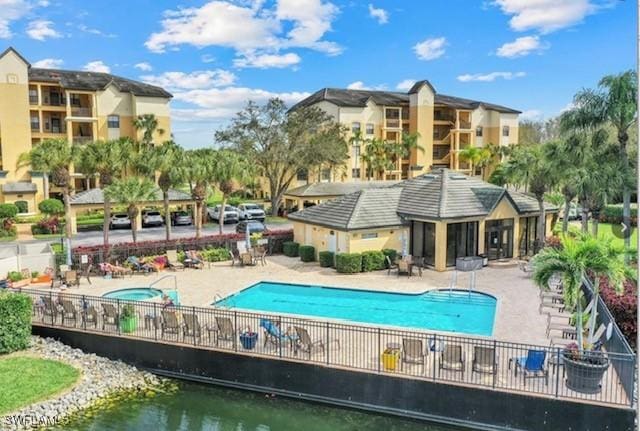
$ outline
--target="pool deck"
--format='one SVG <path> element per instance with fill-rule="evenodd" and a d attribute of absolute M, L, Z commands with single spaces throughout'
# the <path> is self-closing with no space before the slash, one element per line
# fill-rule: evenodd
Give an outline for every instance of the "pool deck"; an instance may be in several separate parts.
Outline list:
<path fill-rule="evenodd" d="M 177 271 L 164 271 L 148 275 L 135 275 L 121 279 L 106 279 L 93 276 L 91 286 L 83 279 L 79 288 L 68 289 L 69 293 L 99 296 L 109 291 L 127 288 L 148 286 L 153 282 L 169 275 L 176 275 L 181 305 L 209 306 L 213 301 L 229 295 L 260 281 L 267 281 L 304 284 L 310 284 L 403 293 L 421 293 L 427 290 L 449 288 L 453 272 L 437 272 L 425 269 L 421 278 L 417 274 L 412 277 L 387 275 L 387 270 L 353 275 L 339 274 L 332 268 L 320 268 L 317 263 L 302 263 L 298 259 L 281 256 L 271 256 L 266 266 L 241 267 L 237 266 L 232 267 L 230 262 L 216 263 L 202 270 L 188 269 Z M 476 290 L 497 297 L 496 318 L 492 338 L 503 341 L 542 345 L 549 345 L 550 340 L 546 335 L 546 315 L 538 313 L 539 289 L 516 267 L 488 267 L 476 273 Z M 153 286 L 160 289 L 173 289 L 173 277 L 167 277 Z M 467 288 L 468 274 L 459 273 L 457 288 Z M 38 288 L 34 284 L 28 288 Z"/>

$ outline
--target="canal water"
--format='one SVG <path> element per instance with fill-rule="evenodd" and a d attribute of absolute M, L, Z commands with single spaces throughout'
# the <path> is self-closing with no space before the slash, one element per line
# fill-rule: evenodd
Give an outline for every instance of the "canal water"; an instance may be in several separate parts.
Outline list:
<path fill-rule="evenodd" d="M 285 398 L 196 384 L 180 383 L 179 391 L 169 394 L 162 394 L 138 401 L 121 403 L 90 418 L 79 419 L 73 423 L 64 425 L 64 430 L 73 431 L 265 431 L 454 431 L 454 428 L 436 426 L 414 421 L 401 419 L 291 400 Z"/>

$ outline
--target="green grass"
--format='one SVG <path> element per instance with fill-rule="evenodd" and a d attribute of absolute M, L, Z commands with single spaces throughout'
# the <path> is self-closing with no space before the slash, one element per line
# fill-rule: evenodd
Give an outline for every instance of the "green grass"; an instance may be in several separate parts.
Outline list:
<path fill-rule="evenodd" d="M 63 234 L 59 233 L 57 234 L 35 234 L 33 235 L 35 239 L 45 240 L 48 239 L 58 239 L 63 237 Z"/>
<path fill-rule="evenodd" d="M 50 244 L 53 252 L 56 253 L 63 253 L 64 251 L 63 245 L 58 242 L 55 242 Z"/>
<path fill-rule="evenodd" d="M 0 237 L 0 242 L 11 242 L 16 240 L 17 236 L 18 235 L 14 235 L 10 236 Z"/>
<path fill-rule="evenodd" d="M 276 216 L 267 216 L 266 219 L 266 223 L 273 224 L 284 224 L 289 223 L 289 220 L 287 218 Z"/>
<path fill-rule="evenodd" d="M 84 220 L 79 219 L 78 218 L 76 222 L 77 226 L 90 226 L 97 225 L 102 226 L 104 222 L 104 218 L 91 218 L 89 219 L 82 219 Z"/>
<path fill-rule="evenodd" d="M 612 224 L 606 223 L 598 223 L 598 237 L 602 238 L 609 237 L 613 238 L 613 242 L 620 245 L 624 245 L 624 239 L 618 237 L 613 234 L 612 229 Z M 631 239 L 631 249 L 637 249 L 638 234 L 638 230 L 634 227 L 632 232 Z M 573 229 L 578 231 L 581 229 L 581 225 L 580 221 L 574 221 L 569 224 L 570 229 Z M 562 224 L 560 220 L 557 225 L 557 232 L 561 232 Z M 591 233 L 592 224 L 590 223 L 588 224 L 589 233 Z"/>
<path fill-rule="evenodd" d="M 0 416 L 28 405 L 48 398 L 74 385 L 80 376 L 80 372 L 70 365 L 57 361 L 21 356 L 12 356 L 0 360 L 0 410 Z"/>

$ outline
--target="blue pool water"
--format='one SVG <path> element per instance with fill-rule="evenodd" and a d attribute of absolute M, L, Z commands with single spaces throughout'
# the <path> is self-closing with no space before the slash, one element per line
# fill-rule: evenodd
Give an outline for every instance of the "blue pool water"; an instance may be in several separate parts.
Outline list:
<path fill-rule="evenodd" d="M 158 297 L 162 295 L 163 291 L 159 289 L 144 287 L 138 288 L 130 288 L 117 290 L 109 292 L 103 295 L 103 297 L 115 299 L 128 300 L 136 300 L 140 301 Z M 173 300 L 174 304 L 179 305 L 179 299 L 178 292 L 174 290 L 167 290 L 165 293 Z"/>
<path fill-rule="evenodd" d="M 271 312 L 304 315 L 347 320 L 365 323 L 388 325 L 489 336 L 493 333 L 496 299 L 490 295 L 459 290 L 436 290 L 418 294 L 407 294 L 336 288 L 320 286 L 264 282 L 263 281 L 213 304 L 219 306 Z"/>

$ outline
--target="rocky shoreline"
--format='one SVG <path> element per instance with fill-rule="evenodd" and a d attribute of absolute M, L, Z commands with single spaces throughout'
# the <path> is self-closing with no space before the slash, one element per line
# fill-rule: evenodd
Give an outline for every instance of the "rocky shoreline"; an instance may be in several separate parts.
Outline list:
<path fill-rule="evenodd" d="M 167 380 L 119 361 L 115 361 L 76 349 L 49 338 L 42 338 L 34 336 L 31 341 L 31 346 L 20 354 L 61 361 L 75 367 L 81 371 L 81 376 L 74 387 L 54 398 L 33 404 L 0 418 L 0 430 L 16 431 L 41 427 L 60 425 L 70 418 L 100 404 L 101 400 L 116 397 L 120 394 L 126 397 L 138 393 L 142 396 L 151 396 L 158 390 L 167 385 Z"/>

